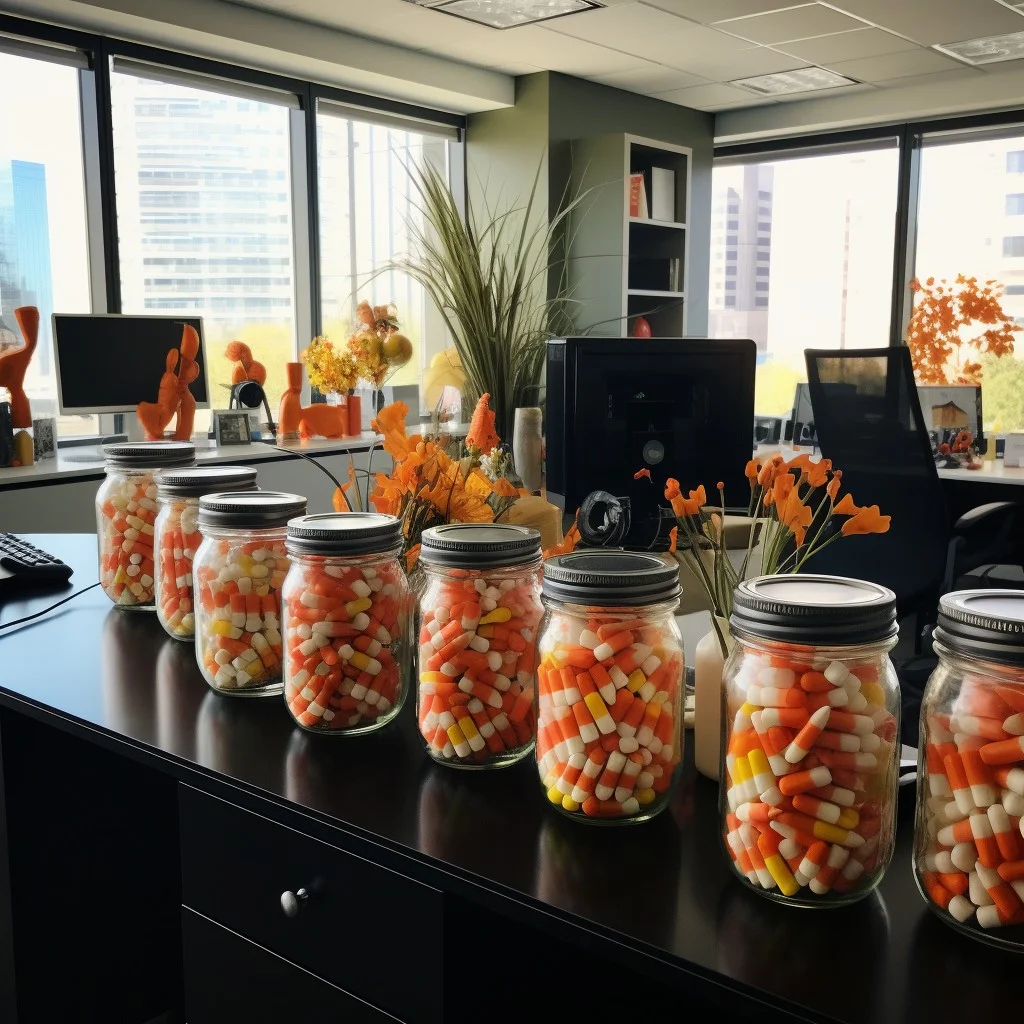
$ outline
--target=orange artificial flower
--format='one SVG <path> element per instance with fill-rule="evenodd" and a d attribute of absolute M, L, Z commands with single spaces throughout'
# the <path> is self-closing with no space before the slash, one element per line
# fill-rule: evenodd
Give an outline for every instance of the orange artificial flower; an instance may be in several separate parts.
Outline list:
<path fill-rule="evenodd" d="M 501 477 L 491 484 L 494 493 L 502 497 L 510 497 L 514 498 L 522 496 L 528 496 L 529 492 L 518 489 L 504 477 Z"/>
<path fill-rule="evenodd" d="M 672 508 L 678 518 L 682 518 L 697 515 L 705 504 L 707 500 L 704 486 L 700 485 L 696 490 L 690 490 L 688 498 L 683 498 L 680 493 L 671 499 Z"/>
<path fill-rule="evenodd" d="M 833 511 L 837 514 L 844 515 L 855 516 L 861 512 L 862 508 L 855 503 L 848 492 L 843 497 L 834 507 Z"/>
<path fill-rule="evenodd" d="M 881 516 L 879 506 L 873 505 L 861 509 L 853 516 L 845 521 L 842 526 L 842 532 L 843 536 L 887 533 L 890 527 L 891 516 Z"/>
<path fill-rule="evenodd" d="M 834 471 L 832 478 L 828 483 L 826 487 L 826 492 L 831 501 L 835 501 L 837 495 L 841 485 L 842 471 Z"/>
<path fill-rule="evenodd" d="M 634 473 L 633 479 L 638 480 L 644 478 L 651 480 L 651 475 L 650 470 L 646 468 L 643 468 Z"/>
<path fill-rule="evenodd" d="M 783 507 L 796 487 L 796 479 L 792 473 L 780 473 L 775 480 L 772 489 L 773 500 L 777 507 Z"/>
<path fill-rule="evenodd" d="M 332 497 L 332 506 L 335 512 L 344 513 L 353 511 L 346 496 L 344 487 L 335 487 Z"/>
<path fill-rule="evenodd" d="M 796 490 L 792 489 L 784 502 L 777 500 L 777 509 L 780 522 L 792 532 L 798 546 L 802 544 L 805 537 L 807 528 L 812 524 L 812 511 L 809 506 L 802 503 Z"/>
<path fill-rule="evenodd" d="M 396 461 L 406 457 L 422 439 L 419 435 L 407 436 L 406 419 L 408 412 L 408 406 L 399 400 L 383 408 L 371 422 L 371 428 L 383 435 L 383 448 Z"/>
<path fill-rule="evenodd" d="M 811 487 L 815 488 L 819 488 L 826 485 L 829 480 L 829 475 L 832 465 L 830 460 L 826 459 L 822 459 L 817 463 L 812 465 L 806 473 L 806 478 Z"/>
<path fill-rule="evenodd" d="M 678 531 L 678 526 L 675 526 L 670 529 L 669 536 L 670 540 L 669 553 L 673 554 L 677 551 Z"/>
<path fill-rule="evenodd" d="M 480 398 L 475 408 L 466 438 L 466 444 L 468 448 L 487 454 L 501 443 L 495 429 L 495 413 L 489 409 L 489 394 L 485 393 Z"/>
<path fill-rule="evenodd" d="M 671 501 L 675 498 L 680 496 L 680 488 L 678 480 L 670 477 L 666 481 L 664 496 L 667 500 Z"/>
<path fill-rule="evenodd" d="M 744 472 L 746 478 L 750 481 L 752 486 L 757 481 L 760 469 L 760 464 L 754 459 L 752 459 L 747 462 Z"/>

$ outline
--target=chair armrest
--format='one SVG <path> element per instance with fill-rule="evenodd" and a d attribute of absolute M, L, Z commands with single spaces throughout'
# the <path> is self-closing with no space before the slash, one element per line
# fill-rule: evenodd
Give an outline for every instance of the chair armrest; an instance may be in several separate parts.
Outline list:
<path fill-rule="evenodd" d="M 958 519 L 952 528 L 957 531 L 971 529 L 983 523 L 998 513 L 1015 509 L 1016 505 L 1012 502 L 1003 501 L 990 503 L 973 508 Z"/>

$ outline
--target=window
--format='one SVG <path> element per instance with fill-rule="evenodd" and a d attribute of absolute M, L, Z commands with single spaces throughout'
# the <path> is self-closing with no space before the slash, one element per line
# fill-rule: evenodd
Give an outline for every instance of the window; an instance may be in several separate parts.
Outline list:
<path fill-rule="evenodd" d="M 1024 212 L 1024 195 L 1012 191 L 1020 184 L 1007 176 L 1024 172 L 1024 131 L 1010 129 L 1006 134 L 986 133 L 984 137 L 961 136 L 953 141 L 924 138 L 921 155 L 915 275 L 923 279 L 930 277 L 952 279 L 961 273 L 983 281 L 994 280 L 1005 287 L 1001 307 L 1011 318 L 1024 318 L 1024 237 L 1017 221 L 1007 219 Z M 983 413 L 986 429 L 1000 432 L 1024 430 L 1024 331 L 1017 335 L 1016 354 L 1000 357 L 982 356 Z M 965 181 L 972 182 L 969 191 L 962 188 Z"/>
<path fill-rule="evenodd" d="M 736 261 L 738 257 L 738 251 L 734 249 L 730 249 L 725 251 L 725 259 L 730 262 Z M 716 256 L 718 255 L 716 252 Z"/>
<path fill-rule="evenodd" d="M 232 365 L 223 353 L 229 340 L 244 341 L 267 370 L 266 390 L 271 409 L 276 411 L 285 383 L 285 364 L 296 357 L 295 282 L 289 108 L 285 105 L 218 91 L 212 82 L 210 88 L 116 71 L 111 75 L 115 183 L 123 313 L 202 314 L 212 407 L 225 406 Z M 195 422 L 200 430 L 209 425 L 209 413 L 199 413 Z"/>
<path fill-rule="evenodd" d="M 898 169 L 898 156 L 895 141 L 888 147 L 857 151 L 848 150 L 761 158 L 759 162 L 718 162 L 713 169 L 712 189 L 715 199 L 729 189 L 759 202 L 771 201 L 771 220 L 760 222 L 755 245 L 741 247 L 741 257 L 752 268 L 753 288 L 745 282 L 735 306 L 723 304 L 712 295 L 709 304 L 709 337 L 753 337 L 758 347 L 756 412 L 779 415 L 791 410 L 796 384 L 806 379 L 804 349 L 811 347 L 871 347 L 886 344 L 889 339 Z"/>
<path fill-rule="evenodd" d="M 738 269 L 735 265 L 726 266 L 725 271 L 726 276 L 733 277 L 737 275 Z"/>
<path fill-rule="evenodd" d="M 58 415 L 56 374 L 53 359 L 50 316 L 54 312 L 91 312 L 91 302 L 78 69 L 40 59 L 0 53 L 0 94 L 8 99 L 0 105 L 0 351 L 23 343 L 12 310 L 25 304 L 39 307 L 40 317 L 38 348 L 27 369 L 25 385 L 35 418 Z M 96 433 L 96 417 L 60 417 L 59 432 L 64 436 Z"/>
<path fill-rule="evenodd" d="M 447 333 L 421 285 L 398 271 L 379 272 L 389 261 L 410 253 L 410 224 L 418 222 L 416 187 L 410 172 L 429 162 L 443 171 L 447 169 L 448 143 L 445 136 L 355 120 L 332 111 L 331 104 L 320 104 L 317 121 L 322 312 L 324 333 L 336 340 L 348 339 L 356 306 L 363 298 L 375 304 L 394 302 L 402 329 L 414 343 L 414 358 L 390 377 L 388 386 L 418 385 L 433 356 L 445 347 Z"/>
<path fill-rule="evenodd" d="M 739 227 L 739 220 L 728 220 L 725 228 L 729 231 L 738 231 Z"/>
<path fill-rule="evenodd" d="M 733 280 L 726 280 L 724 286 L 726 291 L 735 291 L 737 288 L 737 282 Z"/>
<path fill-rule="evenodd" d="M 730 245 L 734 246 L 738 245 L 738 236 L 734 235 L 727 235 L 726 238 L 726 246 Z"/>
<path fill-rule="evenodd" d="M 740 211 L 739 208 L 739 204 L 730 202 L 727 207 L 728 214 L 733 215 L 738 215 Z"/>
<path fill-rule="evenodd" d="M 1024 256 L 1024 236 L 1009 236 L 1003 238 L 1003 257 L 1014 258 Z"/>
<path fill-rule="evenodd" d="M 728 295 L 724 297 L 724 303 L 723 301 L 724 308 L 730 308 L 734 309 L 736 306 L 736 295 Z"/>

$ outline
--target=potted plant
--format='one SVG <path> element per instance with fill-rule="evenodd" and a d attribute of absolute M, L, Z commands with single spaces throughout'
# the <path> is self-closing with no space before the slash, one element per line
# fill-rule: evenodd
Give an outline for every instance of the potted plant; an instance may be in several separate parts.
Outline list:
<path fill-rule="evenodd" d="M 573 331 L 564 258 L 556 256 L 568 216 L 583 196 L 566 201 L 551 219 L 536 198 L 541 169 L 539 165 L 527 198 L 499 208 L 485 199 L 476 204 L 468 199 L 465 219 L 442 173 L 430 165 L 410 169 L 419 198 L 417 207 L 421 216 L 411 221 L 412 254 L 390 262 L 380 271 L 401 270 L 423 286 L 445 321 L 461 364 L 467 404 L 489 393 L 499 436 L 512 438 L 516 408 L 537 405 L 547 339 Z"/>

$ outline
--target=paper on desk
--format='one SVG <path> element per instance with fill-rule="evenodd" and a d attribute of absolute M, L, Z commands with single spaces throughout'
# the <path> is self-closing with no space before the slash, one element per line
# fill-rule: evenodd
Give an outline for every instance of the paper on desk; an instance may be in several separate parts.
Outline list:
<path fill-rule="evenodd" d="M 1011 468 L 1019 468 L 1024 465 L 1024 433 L 1010 433 L 1005 437 L 1004 460 L 1004 467 Z"/>

